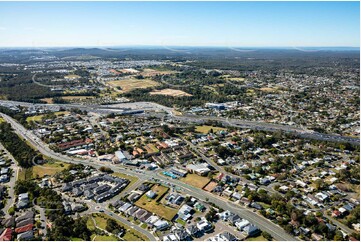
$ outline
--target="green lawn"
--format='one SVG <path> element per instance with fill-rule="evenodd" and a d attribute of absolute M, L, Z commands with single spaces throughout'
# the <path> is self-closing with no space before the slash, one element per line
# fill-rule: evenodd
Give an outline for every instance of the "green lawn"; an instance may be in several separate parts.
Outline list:
<path fill-rule="evenodd" d="M 83 241 L 83 239 L 79 238 L 72 237 L 71 240 L 72 241 Z"/>
<path fill-rule="evenodd" d="M 195 131 L 199 133 L 207 134 L 212 128 L 213 130 L 213 132 L 217 132 L 222 130 L 226 130 L 226 128 L 211 126 L 204 125 L 200 126 L 196 126 L 196 127 Z"/>
<path fill-rule="evenodd" d="M 120 240 L 116 237 L 112 235 L 111 236 L 105 235 L 101 236 L 103 235 L 93 235 L 91 239 L 95 241 L 116 241 Z"/>
<path fill-rule="evenodd" d="M 49 162 L 42 165 L 34 166 L 32 171 L 33 177 L 34 178 L 41 178 L 47 175 L 51 176 L 69 167 L 70 164 L 62 162 Z"/>
<path fill-rule="evenodd" d="M 108 219 L 112 219 L 114 220 L 120 225 L 126 229 L 126 233 L 123 237 L 124 240 L 129 241 L 147 241 L 149 240 L 146 236 L 139 232 L 135 229 L 131 228 L 130 227 L 111 217 L 105 214 L 96 214 L 98 213 L 92 215 L 96 223 L 96 226 L 100 228 L 105 230 L 106 225 Z M 96 240 L 117 240 L 115 239 L 109 239 L 113 236 L 99 236 L 99 238 L 97 234 Z M 94 229 L 94 224 L 89 222 L 89 220 L 92 221 L 92 220 L 89 216 L 87 223 L 87 225 L 90 230 Z"/>
<path fill-rule="evenodd" d="M 42 118 L 46 115 L 38 115 L 34 116 L 31 116 L 26 118 L 27 123 L 28 122 L 32 121 L 37 122 L 42 121 Z M 71 113 L 67 111 L 60 111 L 59 112 L 55 112 L 53 113 L 57 116 L 63 115 Z"/>
<path fill-rule="evenodd" d="M 266 239 L 261 235 L 260 235 L 256 237 L 249 237 L 245 240 L 248 241 L 267 241 L 267 239 Z"/>
<path fill-rule="evenodd" d="M 186 225 L 186 222 L 181 219 L 177 219 L 176 222 L 184 226 Z"/>
<path fill-rule="evenodd" d="M 33 168 L 21 168 L 19 171 L 18 176 L 18 180 L 23 180 L 21 181 L 28 180 L 32 179 L 33 174 L 32 171 Z"/>
<path fill-rule="evenodd" d="M 93 217 L 95 221 L 97 227 L 98 227 L 105 230 L 107 222 L 107 220 L 106 215 L 93 214 Z"/>
<path fill-rule="evenodd" d="M 168 192 L 169 188 L 163 186 L 155 185 L 152 187 L 152 191 L 156 192 L 157 196 L 153 199 L 148 198 L 145 193 L 135 204 L 136 205 L 148 211 L 156 214 L 161 217 L 170 221 L 171 221 L 176 214 L 178 210 L 171 208 L 167 207 L 159 202 L 164 195 Z"/>

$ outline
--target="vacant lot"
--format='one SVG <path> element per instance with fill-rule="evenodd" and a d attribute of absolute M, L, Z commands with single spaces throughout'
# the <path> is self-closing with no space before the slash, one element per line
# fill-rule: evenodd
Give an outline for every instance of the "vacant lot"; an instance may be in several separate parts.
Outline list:
<path fill-rule="evenodd" d="M 18 175 L 18 180 L 25 181 L 23 180 L 28 180 L 32 179 L 32 169 L 34 168 L 20 168 Z"/>
<path fill-rule="evenodd" d="M 146 194 L 145 194 L 134 204 L 150 212 L 154 213 L 163 218 L 167 220 L 171 221 L 176 214 L 178 210 L 167 207 L 164 205 L 159 203 L 158 201 L 160 201 L 163 196 L 168 192 L 169 188 L 163 186 L 155 185 L 152 187 L 152 191 L 153 191 L 158 195 L 153 199 L 151 199 L 146 196 Z"/>
<path fill-rule="evenodd" d="M 204 187 L 209 183 L 210 179 L 206 177 L 200 176 L 196 174 L 187 174 L 187 176 L 180 179 L 182 181 L 186 183 L 199 188 L 203 188 Z"/>
<path fill-rule="evenodd" d="M 27 117 L 26 120 L 28 122 L 32 121 L 37 122 L 41 121 L 43 116 L 46 116 L 44 115 L 37 115 L 35 116 Z M 53 113 L 57 116 L 69 114 L 71 112 L 65 111 L 61 111 Z"/>
<path fill-rule="evenodd" d="M 78 75 L 73 74 L 69 74 L 69 75 L 63 77 L 66 79 L 76 79 L 81 77 Z"/>
<path fill-rule="evenodd" d="M 242 82 L 246 79 L 244 78 L 237 77 L 234 77 L 230 78 L 226 78 L 227 80 L 237 82 Z"/>
<path fill-rule="evenodd" d="M 45 163 L 45 164 L 32 167 L 32 176 L 35 178 L 41 178 L 47 175 L 51 176 L 58 172 L 59 172 L 69 167 L 70 164 L 61 162 L 48 162 L 50 163 Z"/>
<path fill-rule="evenodd" d="M 53 102 L 52 98 L 43 98 L 39 100 L 44 101 L 48 104 L 52 104 Z"/>
<path fill-rule="evenodd" d="M 212 181 L 213 182 L 208 183 L 204 188 L 204 190 L 211 192 L 218 184 L 217 183 Z"/>
<path fill-rule="evenodd" d="M 105 214 L 92 214 L 91 216 L 94 218 L 95 224 L 93 222 L 93 226 L 92 223 L 88 221 L 92 220 L 89 216 L 87 224 L 87 225 L 90 230 L 95 227 L 95 226 L 105 230 L 106 225 L 108 219 L 112 219 L 116 221 L 118 224 L 126 229 L 126 233 L 125 234 L 122 238 L 126 241 L 145 241 L 149 240 L 148 238 L 139 232 L 135 229 L 131 228 L 117 220 L 116 220 Z M 103 237 L 98 237 L 94 240 L 104 240 L 106 239 L 100 239 Z M 113 237 L 111 236 L 106 236 L 109 237 Z"/>
<path fill-rule="evenodd" d="M 212 128 L 213 132 L 217 132 L 222 130 L 226 130 L 226 128 L 212 126 L 208 126 L 204 125 L 202 126 L 196 126 L 196 130 L 195 130 L 196 132 L 205 134 L 209 133 L 209 132 Z"/>
<path fill-rule="evenodd" d="M 145 146 L 144 147 L 148 153 L 156 153 L 160 151 L 153 145 L 155 144 L 148 144 Z"/>
<path fill-rule="evenodd" d="M 162 90 L 158 90 L 150 92 L 150 95 L 161 95 L 177 97 L 188 96 L 192 96 L 192 95 L 183 91 L 174 89 L 164 89 Z"/>
<path fill-rule="evenodd" d="M 261 234 L 260 236 L 254 237 L 249 237 L 245 240 L 248 241 L 267 241 L 267 239 L 265 239 Z"/>
<path fill-rule="evenodd" d="M 258 89 L 262 91 L 262 92 L 271 93 L 277 92 L 279 91 L 275 88 L 265 87 Z"/>
<path fill-rule="evenodd" d="M 131 78 L 127 78 L 127 79 L 112 81 L 108 82 L 108 84 L 114 87 L 119 87 L 121 88 L 120 92 L 125 93 L 135 89 L 153 87 L 159 85 L 158 83 L 149 79 L 141 79 Z"/>

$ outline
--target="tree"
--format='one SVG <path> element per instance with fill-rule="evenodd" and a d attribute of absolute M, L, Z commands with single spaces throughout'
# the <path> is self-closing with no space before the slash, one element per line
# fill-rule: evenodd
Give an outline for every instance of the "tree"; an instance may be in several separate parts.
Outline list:
<path fill-rule="evenodd" d="M 273 239 L 273 238 L 268 232 L 264 231 L 263 230 L 262 235 L 263 237 L 269 241 L 272 241 Z"/>

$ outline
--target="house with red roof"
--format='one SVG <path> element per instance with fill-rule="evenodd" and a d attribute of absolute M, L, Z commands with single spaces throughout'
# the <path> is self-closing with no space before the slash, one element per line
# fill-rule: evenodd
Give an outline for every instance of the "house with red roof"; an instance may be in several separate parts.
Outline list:
<path fill-rule="evenodd" d="M 32 230 L 34 225 L 33 224 L 29 224 L 24 226 L 23 226 L 15 229 L 15 230 L 16 233 L 20 233 L 27 232 L 27 231 Z"/>
<path fill-rule="evenodd" d="M 0 236 L 0 241 L 11 241 L 12 239 L 13 230 L 9 228 L 6 228 Z"/>

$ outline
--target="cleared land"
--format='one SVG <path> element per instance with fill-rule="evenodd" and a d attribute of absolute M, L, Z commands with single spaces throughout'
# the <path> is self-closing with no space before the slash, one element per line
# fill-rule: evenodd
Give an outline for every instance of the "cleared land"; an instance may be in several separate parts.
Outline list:
<path fill-rule="evenodd" d="M 245 240 L 247 241 L 267 241 L 267 239 L 265 239 L 261 234 L 260 236 L 254 237 L 250 237 Z"/>
<path fill-rule="evenodd" d="M 87 226 L 91 226 L 87 228 L 91 229 L 95 227 L 95 226 L 105 230 L 106 225 L 108 219 L 112 219 L 116 221 L 118 224 L 126 229 L 126 234 L 121 238 L 126 241 L 145 241 L 149 240 L 148 238 L 139 232 L 135 229 L 131 228 L 128 226 L 116 220 L 105 214 L 92 214 L 96 224 L 91 225 L 92 224 L 88 221 L 93 219 L 89 218 L 91 217 L 88 218 Z M 96 240 L 100 240 L 101 236 L 100 238 L 98 238 L 98 234 Z M 109 237 L 113 237 L 111 236 L 106 236 Z"/>
<path fill-rule="evenodd" d="M 227 80 L 237 82 L 242 82 L 246 79 L 244 78 L 237 77 L 234 77 L 230 78 L 226 78 Z"/>
<path fill-rule="evenodd" d="M 168 192 L 169 188 L 163 186 L 155 185 L 150 189 L 158 195 L 153 199 L 148 198 L 145 193 L 135 204 L 136 205 L 150 212 L 154 213 L 163 218 L 170 221 L 173 219 L 177 212 L 177 211 L 178 210 L 167 207 L 164 205 L 159 203 L 159 202 L 162 198 Z"/>
<path fill-rule="evenodd" d="M 61 162 L 48 162 L 50 163 L 45 163 L 45 164 L 32 167 L 32 176 L 35 178 L 41 178 L 47 175 L 51 176 L 69 167 L 70 164 Z"/>
<path fill-rule="evenodd" d="M 275 88 L 265 87 L 258 89 L 261 90 L 263 92 L 272 93 L 277 92 L 279 91 Z"/>
<path fill-rule="evenodd" d="M 135 89 L 144 88 L 154 87 L 160 84 L 158 84 L 158 83 L 149 79 L 141 79 L 131 78 L 127 78 L 127 79 L 112 81 L 108 82 L 108 84 L 114 87 L 119 87 L 122 89 L 118 91 L 122 92 L 120 93 L 125 93 Z"/>
<path fill-rule="evenodd" d="M 144 77 L 150 77 L 158 75 L 165 75 L 172 74 L 176 73 L 176 71 L 166 70 L 157 70 L 146 68 L 148 69 L 144 69 L 141 73 Z"/>
<path fill-rule="evenodd" d="M 192 95 L 183 91 L 174 89 L 162 89 L 164 90 L 159 90 L 153 91 L 148 94 L 153 95 L 161 95 L 177 97 L 186 96 L 192 96 Z"/>
<path fill-rule="evenodd" d="M 28 180 L 32 179 L 32 169 L 34 168 L 21 168 L 19 171 L 18 176 L 18 180 L 25 181 L 23 180 Z"/>
<path fill-rule="evenodd" d="M 65 100 L 70 100 L 68 101 L 75 100 L 80 100 L 91 99 L 95 97 L 93 96 L 62 96 L 61 98 Z"/>
<path fill-rule="evenodd" d="M 196 130 L 195 131 L 199 133 L 207 134 L 212 128 L 213 130 L 213 132 L 217 132 L 219 131 L 226 130 L 226 128 L 212 126 L 208 126 L 204 125 L 202 126 L 196 126 Z"/>
<path fill-rule="evenodd" d="M 34 122 L 38 122 L 42 120 L 42 117 L 46 116 L 45 115 L 44 113 L 43 115 L 39 115 L 28 117 L 26 119 L 27 122 L 34 121 Z M 57 116 L 69 114 L 71 112 L 65 111 L 61 111 L 53 113 Z"/>
<path fill-rule="evenodd" d="M 73 74 L 69 74 L 69 75 L 63 77 L 66 79 L 76 79 L 81 77 L 78 75 Z"/>
<path fill-rule="evenodd" d="M 92 241 L 116 241 L 118 240 L 117 237 L 113 236 L 101 235 L 92 235 L 91 238 Z"/>
<path fill-rule="evenodd" d="M 154 144 L 147 144 L 144 148 L 146 149 L 148 153 L 156 153 L 160 151 L 155 147 L 155 145 Z"/>
<path fill-rule="evenodd" d="M 205 187 L 210 181 L 210 179 L 206 177 L 200 176 L 196 174 L 187 174 L 187 176 L 180 179 L 182 181 L 188 184 L 192 185 L 196 187 L 201 188 Z"/>
<path fill-rule="evenodd" d="M 39 100 L 46 102 L 48 104 L 53 104 L 53 102 L 52 98 L 43 98 Z"/>
<path fill-rule="evenodd" d="M 211 192 L 218 184 L 215 182 L 211 182 L 207 184 L 204 188 L 204 190 Z"/>

